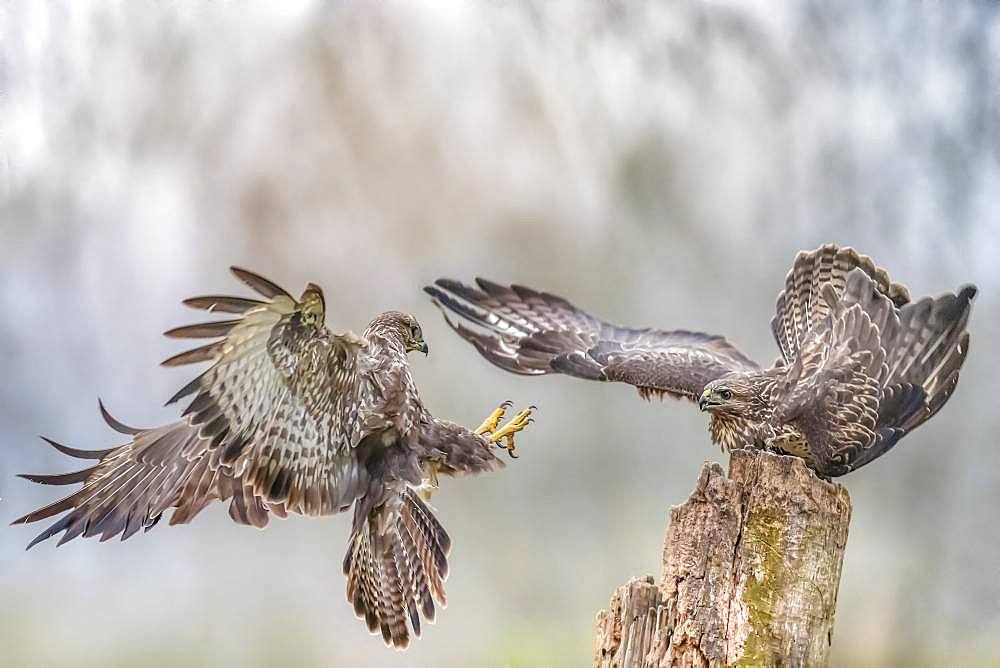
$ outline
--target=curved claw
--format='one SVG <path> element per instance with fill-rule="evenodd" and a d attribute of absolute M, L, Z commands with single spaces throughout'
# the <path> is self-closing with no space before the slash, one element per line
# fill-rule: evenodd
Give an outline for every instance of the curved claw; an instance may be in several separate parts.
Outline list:
<path fill-rule="evenodd" d="M 508 409 L 514 405 L 512 401 L 506 400 L 498 407 L 485 419 L 481 425 L 474 430 L 476 434 L 485 435 L 492 434 L 498 427 L 505 415 Z"/>
<path fill-rule="evenodd" d="M 507 450 L 509 456 L 513 459 L 520 458 L 514 452 L 515 447 L 514 442 L 514 438 L 515 434 L 521 431 L 534 421 L 531 416 L 536 407 L 533 405 L 521 411 L 507 423 L 498 429 L 493 425 L 494 429 L 490 429 L 488 440 Z M 497 410 L 498 413 L 502 412 L 503 408 Z"/>

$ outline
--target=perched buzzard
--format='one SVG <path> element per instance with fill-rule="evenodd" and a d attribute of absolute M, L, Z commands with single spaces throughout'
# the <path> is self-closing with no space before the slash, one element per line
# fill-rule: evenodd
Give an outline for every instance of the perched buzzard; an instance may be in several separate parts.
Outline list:
<path fill-rule="evenodd" d="M 852 249 L 829 245 L 798 255 L 777 301 L 777 313 L 770 325 L 782 355 L 771 369 L 762 369 L 720 336 L 682 330 L 635 329 L 607 324 L 558 297 L 516 285 L 507 287 L 477 278 L 478 288 L 443 278 L 425 289 L 441 308 L 451 327 L 493 364 L 517 374 L 536 375 L 557 372 L 593 380 L 623 382 L 636 386 L 643 397 L 667 394 L 691 399 L 710 412 L 709 430 L 713 441 L 726 450 L 748 446 L 766 447 L 800 456 L 820 474 L 833 477 L 845 474 L 886 453 L 898 440 L 935 414 L 952 394 L 969 347 L 967 324 L 976 287 L 967 285 L 956 293 L 911 302 L 906 287 L 891 281 L 886 272 Z M 444 309 L 454 312 L 469 323 L 452 323 Z"/>
<path fill-rule="evenodd" d="M 503 465 L 491 448 L 496 443 L 512 451 L 514 434 L 530 423 L 531 408 L 520 412 L 504 426 L 498 426 L 510 402 L 503 402 L 475 432 L 432 416 L 421 401 L 407 364 L 407 352 L 428 350 L 415 318 L 399 312 L 386 312 L 373 319 L 362 335 L 332 332 L 324 325 L 325 303 L 320 288 L 310 283 L 298 301 L 267 279 L 234 267 L 231 271 L 266 300 L 206 295 L 184 301 L 190 307 L 238 315 L 232 319 L 172 329 L 167 337 L 222 339 L 165 360 L 167 366 L 211 361 L 211 367 L 179 391 L 168 403 L 193 395 L 180 421 L 153 429 L 130 429 L 100 409 L 109 426 L 131 437 L 130 443 L 101 451 L 78 450 L 49 441 L 58 451 L 82 459 L 98 460 L 95 466 L 63 475 L 22 475 L 35 483 L 61 485 L 83 483 L 81 490 L 15 521 L 24 524 L 66 513 L 28 546 L 64 531 L 60 544 L 79 536 L 126 537 L 155 525 L 169 508 L 174 508 L 169 524 L 187 523 L 213 500 L 230 501 L 229 514 L 235 522 L 264 528 L 270 515 L 328 515 L 354 508 L 353 528 L 343 566 L 349 601 L 373 634 L 380 631 L 386 643 L 402 650 L 421 630 L 420 614 L 433 622 L 436 602 L 444 606 L 450 538 L 422 498 L 437 485 L 437 476 L 489 471 Z"/>

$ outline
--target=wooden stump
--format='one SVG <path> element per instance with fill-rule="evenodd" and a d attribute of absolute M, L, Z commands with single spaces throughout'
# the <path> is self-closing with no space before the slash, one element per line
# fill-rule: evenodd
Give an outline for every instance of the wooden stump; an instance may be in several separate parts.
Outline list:
<path fill-rule="evenodd" d="M 695 489 L 685 504 L 672 508 L 663 553 L 661 580 L 658 588 L 651 577 L 633 579 L 616 591 L 608 608 L 597 615 L 594 664 L 601 667 L 738 665 L 822 666 L 828 663 L 840 576 L 851 511 L 850 496 L 842 486 L 819 479 L 800 459 L 756 450 L 738 450 L 732 454 L 728 479 L 719 464 L 705 463 Z"/>

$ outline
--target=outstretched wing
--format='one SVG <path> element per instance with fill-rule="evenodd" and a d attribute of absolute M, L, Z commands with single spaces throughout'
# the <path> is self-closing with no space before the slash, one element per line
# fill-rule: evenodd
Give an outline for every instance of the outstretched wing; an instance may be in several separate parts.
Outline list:
<path fill-rule="evenodd" d="M 229 515 L 239 523 L 262 527 L 267 524 L 270 510 L 282 517 L 286 514 L 281 506 L 270 507 L 226 467 L 213 468 L 207 455 L 208 442 L 198 436 L 198 428 L 181 421 L 153 429 L 137 429 L 125 426 L 110 416 L 102 405 L 101 411 L 107 423 L 118 432 L 131 436 L 131 441 L 120 447 L 90 451 L 67 447 L 50 440 L 44 439 L 62 453 L 82 460 L 99 460 L 96 465 L 71 473 L 52 475 L 21 474 L 24 479 L 47 485 L 68 485 L 83 482 L 82 488 L 70 495 L 16 520 L 13 524 L 34 522 L 66 512 L 64 516 L 36 537 L 28 548 L 65 530 L 59 545 L 79 536 L 89 537 L 99 535 L 102 542 L 120 534 L 123 541 L 142 529 L 149 530 L 160 520 L 164 511 L 172 507 L 176 509 L 170 517 L 170 524 L 187 523 L 211 501 L 231 499 Z"/>
<path fill-rule="evenodd" d="M 178 338 L 223 337 L 220 341 L 168 358 L 165 367 L 211 360 L 211 367 L 172 397 L 169 403 L 192 394 L 194 398 L 183 412 L 191 425 L 200 427 L 199 435 L 210 441 L 209 450 L 266 501 L 283 504 L 289 511 L 310 515 L 334 513 L 347 507 L 366 489 L 367 474 L 352 450 L 366 432 L 375 393 L 364 370 L 366 342 L 351 333 L 335 334 L 325 327 L 325 304 L 321 289 L 311 283 L 298 301 L 272 282 L 235 266 L 232 273 L 268 300 L 255 301 L 203 296 L 185 301 L 191 307 L 239 313 L 236 319 L 177 328 L 165 333 Z"/>
<path fill-rule="evenodd" d="M 474 345 L 487 360 L 508 371 L 530 376 L 556 372 L 593 380 L 624 382 L 638 387 L 643 396 L 664 393 L 695 400 L 708 382 L 732 372 L 746 372 L 758 369 L 757 365 L 721 336 L 683 330 L 636 329 L 613 325 L 597 319 L 559 297 L 517 285 L 506 287 L 477 277 L 478 289 L 453 280 L 441 279 L 425 289 L 445 315 L 445 319 L 459 335 Z M 465 322 L 452 323 L 444 309 L 459 315 Z"/>
<path fill-rule="evenodd" d="M 233 498 L 233 519 L 260 526 L 267 521 L 267 512 L 291 511 L 309 515 L 328 514 L 344 510 L 366 491 L 369 480 L 367 469 L 357 461 L 354 449 L 378 415 L 371 409 L 376 399 L 366 369 L 365 341 L 349 333 L 337 335 L 326 329 L 324 300 L 319 287 L 310 284 L 298 301 L 267 279 L 235 267 L 232 272 L 266 300 L 219 296 L 197 297 L 184 302 L 195 308 L 236 314 L 237 318 L 172 329 L 166 335 L 181 338 L 222 337 L 217 341 L 165 360 L 167 366 L 209 361 L 211 367 L 179 391 L 169 402 L 194 394 L 180 421 L 157 429 L 134 430 L 109 420 L 134 438 L 132 442 L 115 449 L 90 452 L 60 448 L 69 454 L 100 460 L 94 468 L 60 476 L 25 476 L 32 481 L 51 484 L 85 483 L 77 493 L 20 519 L 25 523 L 70 511 L 37 539 L 41 540 L 64 530 L 63 542 L 79 535 L 132 535 L 139 526 L 153 526 L 165 509 L 176 507 L 171 523 L 186 522 L 211 500 Z"/>
<path fill-rule="evenodd" d="M 484 436 L 453 422 L 436 418 L 424 411 L 419 422 L 417 439 L 415 446 L 421 461 L 433 464 L 437 473 L 447 475 L 474 474 L 492 471 L 505 465 L 495 454 L 497 446 L 490 443 Z"/>
<path fill-rule="evenodd" d="M 385 643 L 401 650 L 409 645 L 411 631 L 418 638 L 421 634 L 421 615 L 432 623 L 436 615 L 435 603 L 443 608 L 446 604 L 444 582 L 448 574 L 447 556 L 450 549 L 450 538 L 429 507 L 404 483 L 398 482 L 370 504 L 367 497 L 356 505 L 353 530 L 342 569 L 347 578 L 347 597 L 358 617 L 364 619 L 371 633 L 381 633 Z"/>
<path fill-rule="evenodd" d="M 830 313 L 830 307 L 822 295 L 824 286 L 829 285 L 838 297 L 844 293 L 848 275 L 856 268 L 860 269 L 871 278 L 876 289 L 887 297 L 898 307 L 909 302 L 909 295 L 905 286 L 892 282 L 887 272 L 876 265 L 870 257 L 858 254 L 853 248 L 828 244 L 811 251 L 803 251 L 798 254 L 786 278 L 785 288 L 779 293 L 776 304 L 776 314 L 771 323 L 772 332 L 781 351 L 785 364 L 792 364 L 810 331 Z"/>

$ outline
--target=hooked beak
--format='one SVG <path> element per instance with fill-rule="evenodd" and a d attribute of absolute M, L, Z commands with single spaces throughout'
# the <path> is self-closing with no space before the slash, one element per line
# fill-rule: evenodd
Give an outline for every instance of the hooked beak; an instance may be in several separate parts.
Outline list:
<path fill-rule="evenodd" d="M 427 343 L 422 341 L 418 347 L 417 350 L 421 351 L 426 357 L 429 353 L 429 347 Z"/>
<path fill-rule="evenodd" d="M 702 412 L 706 411 L 710 405 L 709 398 L 711 393 L 707 390 L 702 393 L 702 394 L 698 402 L 699 407 Z"/>

